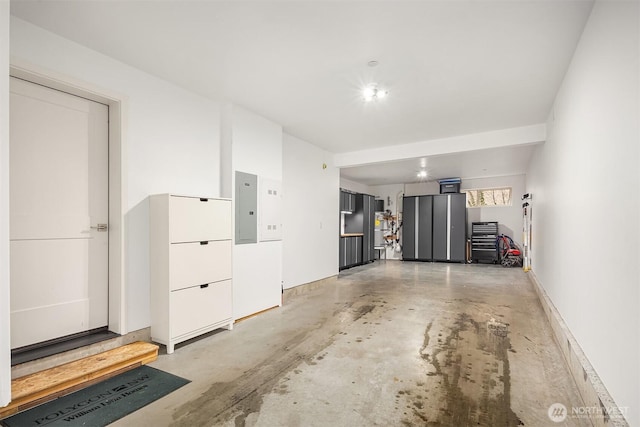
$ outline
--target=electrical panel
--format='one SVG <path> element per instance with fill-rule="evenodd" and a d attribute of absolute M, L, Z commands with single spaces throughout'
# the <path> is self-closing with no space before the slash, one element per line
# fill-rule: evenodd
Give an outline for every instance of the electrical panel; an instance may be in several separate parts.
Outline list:
<path fill-rule="evenodd" d="M 258 203 L 257 175 L 236 171 L 235 176 L 235 244 L 242 244 L 257 243 Z"/>

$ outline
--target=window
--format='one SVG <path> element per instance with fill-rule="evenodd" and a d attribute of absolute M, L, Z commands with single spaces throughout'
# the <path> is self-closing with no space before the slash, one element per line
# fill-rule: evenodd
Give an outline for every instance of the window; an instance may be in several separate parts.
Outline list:
<path fill-rule="evenodd" d="M 502 187 L 504 188 L 482 189 L 465 190 L 466 196 L 467 207 L 471 208 L 478 207 L 501 206 L 512 206 L 512 187 Z"/>

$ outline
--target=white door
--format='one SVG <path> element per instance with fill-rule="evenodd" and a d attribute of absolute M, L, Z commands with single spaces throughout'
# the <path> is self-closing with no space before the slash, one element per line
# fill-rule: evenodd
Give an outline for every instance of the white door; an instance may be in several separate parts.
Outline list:
<path fill-rule="evenodd" d="M 16 348 L 108 325 L 108 232 L 98 228 L 100 224 L 108 225 L 108 106 L 15 78 L 11 78 L 10 119 L 10 165 L 11 347 Z"/>

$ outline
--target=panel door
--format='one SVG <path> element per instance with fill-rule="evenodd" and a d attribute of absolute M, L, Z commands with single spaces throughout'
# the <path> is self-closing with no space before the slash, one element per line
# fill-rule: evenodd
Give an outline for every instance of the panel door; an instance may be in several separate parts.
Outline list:
<path fill-rule="evenodd" d="M 108 106 L 11 77 L 10 165 L 11 337 L 11 347 L 16 348 L 105 326 L 108 322 L 108 156 Z"/>
<path fill-rule="evenodd" d="M 363 235 L 361 239 L 361 262 L 368 262 L 367 258 L 368 256 L 366 247 L 368 243 L 368 195 L 361 195 L 362 201 L 362 231 Z M 355 209 L 358 210 L 358 207 Z"/>
<path fill-rule="evenodd" d="M 447 195 L 435 195 L 433 198 L 433 259 L 436 260 L 443 261 L 448 260 L 448 240 L 449 236 L 448 229 L 448 206 Z"/>
<path fill-rule="evenodd" d="M 433 214 L 433 196 L 420 196 L 417 201 L 419 205 L 419 221 L 418 219 L 419 226 L 417 236 L 418 234 L 418 259 L 423 260 L 432 260 L 433 258 L 432 246 L 433 234 L 432 230 Z"/>
<path fill-rule="evenodd" d="M 196 332 L 200 329 L 232 317 L 232 289 L 231 280 L 206 285 L 196 286 L 171 292 L 170 303 L 170 309 L 172 318 L 171 337 L 175 338 Z"/>
<path fill-rule="evenodd" d="M 345 267 L 349 267 L 353 265 L 353 261 L 354 255 L 352 244 L 352 238 L 350 237 L 346 237 L 345 239 L 344 237 L 345 247 Z"/>
<path fill-rule="evenodd" d="M 181 243 L 201 241 L 223 240 L 232 239 L 231 203 L 229 201 L 204 198 L 177 196 L 170 196 L 170 216 L 171 220 L 170 241 L 174 243 Z"/>
<path fill-rule="evenodd" d="M 417 197 L 405 197 L 403 200 L 403 226 L 402 235 L 403 247 L 402 245 L 403 253 L 403 259 L 411 260 L 416 259 L 416 244 L 417 240 L 416 235 L 416 223 L 417 219 L 416 214 L 416 209 L 418 208 Z"/>
<path fill-rule="evenodd" d="M 463 193 L 459 194 L 450 194 L 450 250 L 450 260 L 455 261 L 466 261 L 466 255 L 466 194 Z"/>
<path fill-rule="evenodd" d="M 363 195 L 363 227 L 362 250 L 362 261 L 366 263 L 369 262 L 373 259 L 373 217 L 371 196 Z"/>
<path fill-rule="evenodd" d="M 356 195 L 352 193 L 347 193 L 347 210 L 351 212 L 354 212 L 356 208 Z"/>
<path fill-rule="evenodd" d="M 358 260 L 357 248 L 356 243 L 358 238 L 356 237 L 350 237 L 349 240 L 350 249 L 351 253 L 351 260 L 350 265 L 356 265 Z"/>
<path fill-rule="evenodd" d="M 367 244 L 368 261 L 373 261 L 375 257 L 374 244 L 375 222 L 375 205 L 373 196 L 368 196 L 369 204 L 368 209 L 368 223 L 367 232 L 369 236 L 369 240 Z"/>
<path fill-rule="evenodd" d="M 172 244 L 169 249 L 169 271 L 171 290 L 176 290 L 198 285 L 216 282 L 231 279 L 233 267 L 232 262 L 232 243 L 230 239 L 221 241 L 212 241 Z"/>

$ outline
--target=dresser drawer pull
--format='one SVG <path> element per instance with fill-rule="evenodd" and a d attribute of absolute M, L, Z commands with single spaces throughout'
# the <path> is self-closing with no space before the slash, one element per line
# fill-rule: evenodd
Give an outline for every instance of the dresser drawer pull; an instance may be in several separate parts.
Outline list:
<path fill-rule="evenodd" d="M 209 284 L 203 284 L 199 286 L 201 287 L 199 288 L 204 289 L 209 287 Z"/>
<path fill-rule="evenodd" d="M 207 198 L 200 198 L 199 200 L 202 202 L 207 202 L 210 200 Z"/>
<path fill-rule="evenodd" d="M 207 245 L 210 243 L 207 241 L 202 241 L 201 240 L 200 245 Z"/>

